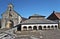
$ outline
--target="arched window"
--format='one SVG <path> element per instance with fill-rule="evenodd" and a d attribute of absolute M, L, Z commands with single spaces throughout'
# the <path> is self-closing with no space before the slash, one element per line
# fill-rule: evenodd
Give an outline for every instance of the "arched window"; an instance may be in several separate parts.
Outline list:
<path fill-rule="evenodd" d="M 43 27 L 46 28 L 46 26 Z"/>
<path fill-rule="evenodd" d="M 27 28 L 25 25 L 23 28 Z"/>
<path fill-rule="evenodd" d="M 23 30 L 27 30 L 27 26 L 25 26 L 24 25 Z"/>
<path fill-rule="evenodd" d="M 57 25 L 55 25 L 55 28 L 57 28 Z"/>
<path fill-rule="evenodd" d="M 50 28 L 50 26 L 47 27 Z"/>
<path fill-rule="evenodd" d="M 32 28 L 30 25 L 28 28 Z"/>
<path fill-rule="evenodd" d="M 42 26 L 37 27 L 40 29 L 38 30 L 42 30 Z"/>
<path fill-rule="evenodd" d="M 53 25 L 50 27 L 53 28 Z"/>
<path fill-rule="evenodd" d="M 33 30 L 37 30 L 37 26 L 33 26 Z"/>
<path fill-rule="evenodd" d="M 32 27 L 30 26 L 29 25 L 28 30 L 32 30 Z"/>

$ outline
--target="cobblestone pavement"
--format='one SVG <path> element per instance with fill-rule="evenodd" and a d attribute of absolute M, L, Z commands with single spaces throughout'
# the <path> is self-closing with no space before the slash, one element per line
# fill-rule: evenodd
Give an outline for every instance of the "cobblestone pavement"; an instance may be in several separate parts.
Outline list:
<path fill-rule="evenodd" d="M 57 30 L 46 30 L 36 31 L 33 35 L 32 33 L 30 34 L 29 32 L 29 35 L 25 36 L 20 37 L 22 36 L 18 37 L 14 38 L 16 39 L 20 39 L 18 38 L 23 39 L 25 39 L 26 36 L 26 39 L 60 39 L 60 30 L 59 29 Z M 36 36 L 36 34 L 37 34 L 37 35 Z"/>
<path fill-rule="evenodd" d="M 17 35 L 15 36 L 12 34 L 4 33 L 0 34 L 0 38 L 2 35 L 2 38 L 0 39 L 60 39 L 60 30 L 41 30 L 37 31 L 22 31 L 19 33 L 14 33 Z"/>

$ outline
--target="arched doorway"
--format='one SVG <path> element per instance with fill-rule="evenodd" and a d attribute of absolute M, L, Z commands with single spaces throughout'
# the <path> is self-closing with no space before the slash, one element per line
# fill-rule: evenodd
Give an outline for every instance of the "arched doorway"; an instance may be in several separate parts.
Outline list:
<path fill-rule="evenodd" d="M 42 26 L 37 27 L 40 29 L 38 30 L 42 30 Z"/>
<path fill-rule="evenodd" d="M 47 27 L 50 29 L 50 26 Z"/>
<path fill-rule="evenodd" d="M 17 26 L 17 31 L 21 31 L 21 24 L 20 24 L 18 25 Z"/>
<path fill-rule="evenodd" d="M 27 28 L 26 25 L 25 27 L 24 25 L 23 30 L 25 30 L 26 32 Z"/>
<path fill-rule="evenodd" d="M 8 29 L 13 27 L 14 25 L 13 21 L 12 20 L 8 20 L 10 21 L 7 21 L 6 25 L 6 29 L 7 27 Z"/>
<path fill-rule="evenodd" d="M 57 25 L 55 25 L 55 29 L 57 29 Z"/>
<path fill-rule="evenodd" d="M 37 30 L 37 26 L 35 26 L 34 25 L 33 30 Z"/>
<path fill-rule="evenodd" d="M 53 24 L 51 27 L 52 28 L 54 28 Z"/>
<path fill-rule="evenodd" d="M 52 24 L 51 29 L 54 29 L 54 26 Z"/>
<path fill-rule="evenodd" d="M 45 31 L 46 30 L 46 26 L 44 26 Z"/>
<path fill-rule="evenodd" d="M 32 30 L 32 27 L 30 26 L 29 25 L 28 30 Z"/>

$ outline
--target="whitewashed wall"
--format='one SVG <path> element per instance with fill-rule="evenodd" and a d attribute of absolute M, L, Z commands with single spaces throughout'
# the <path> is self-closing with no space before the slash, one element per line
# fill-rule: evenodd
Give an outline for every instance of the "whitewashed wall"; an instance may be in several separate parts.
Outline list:
<path fill-rule="evenodd" d="M 42 28 L 43 30 L 45 25 L 46 27 L 51 26 L 55 26 L 56 25 L 58 30 L 58 24 L 26 24 L 28 25 L 21 25 L 21 30 L 23 30 L 23 27 L 26 26 L 26 27 L 33 26 L 31 27 L 35 26 L 39 27 L 37 26 L 42 26 Z M 48 29 L 47 27 L 46 29 Z"/>

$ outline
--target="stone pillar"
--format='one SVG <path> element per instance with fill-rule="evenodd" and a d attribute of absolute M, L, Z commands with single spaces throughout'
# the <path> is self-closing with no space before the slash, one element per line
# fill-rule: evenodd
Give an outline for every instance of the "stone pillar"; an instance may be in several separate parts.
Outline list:
<path fill-rule="evenodd" d="M 37 25 L 37 30 L 39 30 L 38 27 Z"/>
<path fill-rule="evenodd" d="M 58 30 L 58 25 L 57 28 Z"/>
<path fill-rule="evenodd" d="M 58 27 L 60 30 L 60 19 L 58 22 Z"/>
<path fill-rule="evenodd" d="M 55 29 L 55 25 L 53 28 Z"/>
<path fill-rule="evenodd" d="M 23 27 L 21 27 L 22 32 L 23 31 Z"/>
<path fill-rule="evenodd" d="M 6 21 L 2 19 L 1 22 L 1 29 L 5 28 Z"/>
<path fill-rule="evenodd" d="M 46 26 L 46 31 L 48 26 L 44 25 Z"/>
<path fill-rule="evenodd" d="M 33 31 L 33 27 L 32 25 L 32 29 Z"/>
<path fill-rule="evenodd" d="M 42 25 L 41 27 L 43 27 Z"/>
<path fill-rule="evenodd" d="M 43 29 L 44 29 L 43 25 L 42 28 Z"/>
<path fill-rule="evenodd" d="M 51 25 L 50 28 L 51 30 Z"/>
<path fill-rule="evenodd" d="M 28 30 L 29 30 L 27 26 L 26 25 L 27 29 Z"/>
<path fill-rule="evenodd" d="M 51 27 L 50 25 L 50 29 L 53 29 Z"/>
<path fill-rule="evenodd" d="M 57 28 L 55 29 L 58 29 L 58 25 Z"/>

